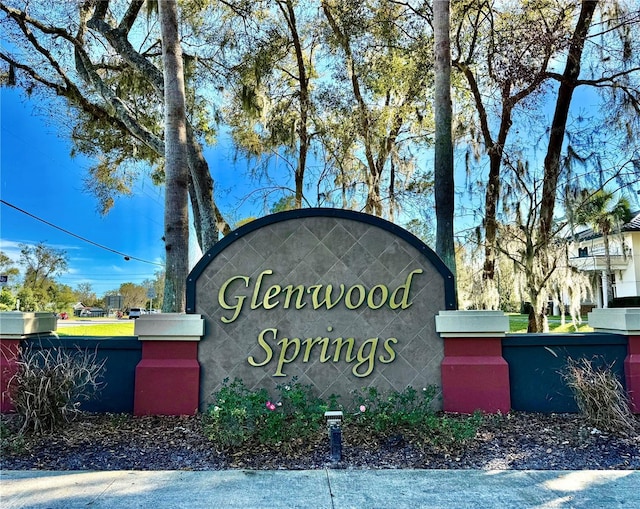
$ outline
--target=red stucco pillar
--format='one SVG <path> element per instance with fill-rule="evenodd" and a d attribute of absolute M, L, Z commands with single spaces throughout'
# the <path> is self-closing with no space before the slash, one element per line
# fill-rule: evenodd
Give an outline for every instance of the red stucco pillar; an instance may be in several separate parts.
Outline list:
<path fill-rule="evenodd" d="M 436 318 L 436 329 L 444 339 L 444 358 L 441 365 L 442 380 L 443 410 L 447 412 L 472 413 L 477 410 L 489 413 L 509 412 L 511 408 L 509 376 L 509 366 L 502 356 L 502 338 L 508 329 L 508 317 L 501 312 L 485 311 L 442 311 Z"/>
<path fill-rule="evenodd" d="M 10 382 L 12 378 L 16 373 L 18 369 L 18 362 L 20 355 L 20 340 L 16 339 L 5 339 L 0 336 L 0 388 L 1 392 L 0 403 L 0 412 L 5 413 L 13 413 L 15 409 L 11 396 L 11 391 Z"/>
<path fill-rule="evenodd" d="M 633 413 L 640 413 L 640 335 L 630 335 L 628 338 L 628 353 L 624 363 L 626 388 L 630 399 L 630 408 Z"/>
<path fill-rule="evenodd" d="M 199 410 L 200 366 L 198 362 L 198 344 L 204 331 L 204 321 L 200 315 L 166 314 L 144 315 L 137 320 L 135 330 L 139 340 L 143 341 L 142 358 L 136 368 L 134 399 L 134 415 L 193 415 Z"/>
<path fill-rule="evenodd" d="M 11 380 L 19 368 L 19 363 L 21 352 L 21 342 L 25 339 L 42 334 L 48 334 L 56 330 L 57 324 L 56 317 L 51 313 L 41 312 L 26 312 L 14 311 L 0 313 L 0 412 L 9 413 L 16 411 L 11 396 L 12 389 Z"/>

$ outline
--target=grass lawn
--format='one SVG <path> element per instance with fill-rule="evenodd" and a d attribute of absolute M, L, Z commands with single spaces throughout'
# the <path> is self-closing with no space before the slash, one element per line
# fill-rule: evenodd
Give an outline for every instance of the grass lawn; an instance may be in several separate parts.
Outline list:
<path fill-rule="evenodd" d="M 123 320 L 112 323 L 91 324 L 90 322 L 86 325 L 69 326 L 65 327 L 62 323 L 59 322 L 57 332 L 60 337 L 67 336 L 134 336 L 134 324 L 135 320 Z"/>
<path fill-rule="evenodd" d="M 570 317 L 566 316 L 564 325 L 561 324 L 561 316 L 548 316 L 549 332 L 562 333 L 581 332 L 593 332 L 593 329 L 587 325 L 587 316 L 582 317 L 583 322 L 576 330 L 573 325 Z M 528 324 L 528 315 L 520 314 L 509 314 L 510 328 L 510 332 L 515 333 L 526 333 Z"/>
<path fill-rule="evenodd" d="M 63 322 L 59 322 L 58 333 L 59 336 L 134 336 L 134 324 L 135 320 L 123 320 L 116 322 L 104 324 L 92 324 L 89 318 L 87 325 L 69 326 L 65 327 Z M 586 324 L 586 317 L 583 317 L 583 324 L 579 326 L 577 331 L 574 328 L 570 318 L 566 318 L 566 323 L 562 326 L 560 316 L 550 316 L 548 319 L 550 332 L 563 333 L 572 332 L 591 332 L 594 330 Z M 510 332 L 523 333 L 527 331 L 528 316 L 521 314 L 509 314 L 510 328 Z"/>

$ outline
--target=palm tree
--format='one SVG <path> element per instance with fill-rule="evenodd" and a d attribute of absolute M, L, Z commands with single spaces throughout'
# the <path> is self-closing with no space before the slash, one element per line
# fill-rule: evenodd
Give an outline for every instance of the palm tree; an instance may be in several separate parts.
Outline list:
<path fill-rule="evenodd" d="M 606 278 L 602 280 L 606 283 L 606 292 L 604 296 L 604 307 L 608 307 L 608 303 L 613 299 L 611 258 L 609 242 L 609 236 L 613 233 L 620 230 L 623 224 L 631 219 L 630 205 L 627 199 L 622 197 L 616 203 L 614 193 L 600 189 L 594 192 L 587 190 L 581 192 L 581 202 L 575 214 L 575 219 L 578 224 L 583 224 L 591 227 L 594 232 L 602 235 L 604 244 L 606 263 Z"/>
<path fill-rule="evenodd" d="M 163 307 L 163 312 L 184 312 L 186 305 L 186 279 L 188 275 L 188 184 L 187 139 L 183 61 L 178 31 L 178 9 L 176 0 L 166 0 L 157 3 L 162 37 L 162 56 L 164 71 L 165 109 L 165 206 L 164 221 L 165 229 L 166 271 Z"/>
<path fill-rule="evenodd" d="M 435 116 L 435 150 L 434 173 L 435 178 L 436 226 L 436 251 L 452 272 L 456 273 L 455 251 L 453 230 L 454 214 L 454 175 L 452 128 L 451 77 L 450 26 L 450 0 L 434 0 L 433 5 L 433 18 L 435 62 L 435 100 L 434 104 Z"/>

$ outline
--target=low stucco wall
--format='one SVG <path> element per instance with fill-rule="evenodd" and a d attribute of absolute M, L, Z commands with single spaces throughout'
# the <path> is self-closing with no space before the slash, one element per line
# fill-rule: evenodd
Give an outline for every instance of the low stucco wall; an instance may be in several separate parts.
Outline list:
<path fill-rule="evenodd" d="M 578 412 L 578 407 L 571 391 L 563 378 L 570 360 L 586 359 L 591 360 L 594 367 L 609 367 L 625 387 L 624 361 L 627 355 L 627 336 L 603 333 L 574 334 L 508 334 L 503 340 L 503 356 L 509 366 L 509 376 L 511 391 L 511 409 L 519 411 L 550 413 L 557 412 Z"/>
<path fill-rule="evenodd" d="M 21 347 L 36 350 L 51 348 L 59 348 L 73 352 L 80 350 L 85 350 L 95 354 L 98 362 L 105 361 L 105 370 L 99 381 L 103 383 L 103 388 L 94 400 L 80 402 L 80 408 L 85 411 L 103 413 L 132 413 L 134 404 L 135 371 L 137 364 L 141 361 L 142 346 L 137 337 L 66 337 L 60 338 L 54 336 L 26 339 Z"/>
<path fill-rule="evenodd" d="M 622 335 L 595 333 L 554 335 L 544 334 L 511 334 L 502 339 L 503 355 L 509 367 L 511 406 L 513 410 L 545 413 L 558 412 L 577 412 L 578 409 L 570 391 L 562 378 L 568 359 L 586 358 L 595 360 L 596 365 L 608 365 L 625 385 L 624 362 L 627 351 L 627 338 Z M 58 338 L 53 337 L 28 339 L 23 345 L 36 349 L 59 347 L 70 350 L 85 349 L 96 352 L 98 360 L 106 359 L 106 369 L 103 379 L 105 386 L 97 400 L 82 403 L 82 409 L 93 412 L 133 413 L 135 381 L 135 369 L 142 357 L 142 343 L 135 337 L 86 337 Z"/>

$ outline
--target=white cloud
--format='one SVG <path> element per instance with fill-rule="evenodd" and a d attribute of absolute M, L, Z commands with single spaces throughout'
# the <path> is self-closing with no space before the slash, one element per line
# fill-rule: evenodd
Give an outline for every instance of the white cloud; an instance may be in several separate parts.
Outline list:
<path fill-rule="evenodd" d="M 0 242 L 0 250 L 13 261 L 17 263 L 20 256 L 20 246 L 23 242 L 9 241 L 2 239 Z"/>

